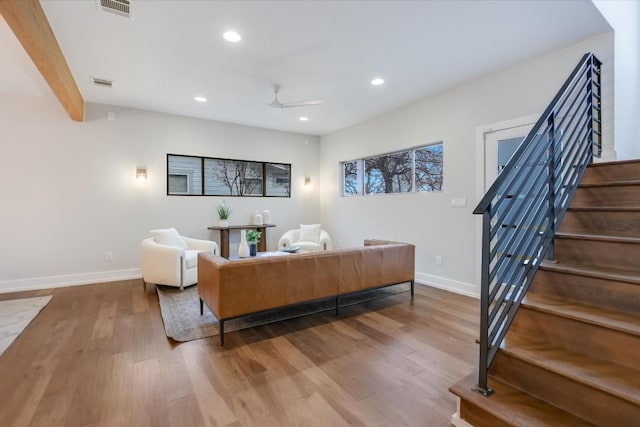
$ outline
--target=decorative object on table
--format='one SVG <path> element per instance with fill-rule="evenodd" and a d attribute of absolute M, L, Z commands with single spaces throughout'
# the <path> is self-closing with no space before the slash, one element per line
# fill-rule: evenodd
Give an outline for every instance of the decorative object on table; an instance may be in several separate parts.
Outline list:
<path fill-rule="evenodd" d="M 242 231 L 241 229 L 241 239 L 238 252 L 238 256 L 241 258 L 245 258 L 250 256 L 250 249 L 247 240 L 247 231 L 243 229 Z"/>
<path fill-rule="evenodd" d="M 299 251 L 300 250 L 300 246 L 290 246 L 288 247 L 281 247 L 279 250 L 283 252 L 291 253 L 295 253 Z"/>
<path fill-rule="evenodd" d="M 260 241 L 258 245 L 258 251 L 261 252 L 267 251 L 266 245 L 267 237 L 266 233 L 268 228 L 276 227 L 276 224 L 265 224 L 258 226 L 251 224 L 241 225 L 235 224 L 227 227 L 213 226 L 207 228 L 208 230 L 217 231 L 220 233 L 220 253 L 223 258 L 229 258 L 231 254 L 230 249 L 230 234 L 232 230 L 252 229 L 256 229 L 261 232 L 265 238 Z"/>
<path fill-rule="evenodd" d="M 250 256 L 256 256 L 258 243 L 260 239 L 262 234 L 260 231 L 254 230 L 248 230 L 246 234 L 247 236 L 247 240 L 249 244 Z"/>
<path fill-rule="evenodd" d="M 254 225 L 263 225 L 263 218 L 257 209 L 253 217 L 253 221 L 252 221 Z"/>
<path fill-rule="evenodd" d="M 278 245 L 278 250 L 282 250 L 287 247 L 297 246 L 301 249 L 308 252 L 326 250 L 332 249 L 332 242 L 328 233 L 322 229 L 320 224 L 300 224 L 300 228 L 287 231 L 280 239 Z"/>
<path fill-rule="evenodd" d="M 271 222 L 271 215 L 269 210 L 264 210 L 262 214 L 262 217 L 264 224 L 270 224 Z"/>
<path fill-rule="evenodd" d="M 229 221 L 228 221 L 232 211 L 230 207 L 228 206 L 224 200 L 222 200 L 217 206 L 217 210 L 219 217 L 219 226 L 224 227 L 228 227 L 229 225 Z"/>

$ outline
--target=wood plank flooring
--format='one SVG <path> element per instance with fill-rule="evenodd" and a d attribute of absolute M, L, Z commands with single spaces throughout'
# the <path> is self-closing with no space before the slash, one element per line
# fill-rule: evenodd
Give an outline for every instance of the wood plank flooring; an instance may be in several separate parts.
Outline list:
<path fill-rule="evenodd" d="M 0 359 L 0 426 L 232 426 L 450 426 L 450 417 L 456 410 L 455 398 L 447 388 L 476 367 L 478 300 L 417 284 L 415 300 L 406 293 L 342 309 L 340 319 L 328 312 L 229 333 L 224 347 L 219 347 L 217 337 L 177 344 L 166 338 L 155 288 L 143 292 L 140 280 L 118 282 L 0 295 L 0 300 L 52 294 L 52 300 Z"/>

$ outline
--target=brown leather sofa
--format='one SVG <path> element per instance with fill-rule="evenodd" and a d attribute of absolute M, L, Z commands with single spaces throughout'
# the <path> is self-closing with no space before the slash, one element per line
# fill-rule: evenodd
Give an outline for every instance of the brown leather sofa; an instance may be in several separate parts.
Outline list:
<path fill-rule="evenodd" d="M 207 305 L 218 319 L 220 328 L 220 343 L 224 345 L 224 324 L 225 320 L 280 307 L 332 297 L 336 297 L 336 314 L 339 308 L 339 296 L 367 289 L 382 287 L 405 282 L 411 282 L 411 297 L 414 292 L 415 258 L 415 246 L 410 244 L 377 240 L 366 240 L 363 247 L 276 256 L 229 260 L 207 252 L 200 252 L 198 263 L 198 287 L 201 315 L 203 311 L 203 304 Z"/>

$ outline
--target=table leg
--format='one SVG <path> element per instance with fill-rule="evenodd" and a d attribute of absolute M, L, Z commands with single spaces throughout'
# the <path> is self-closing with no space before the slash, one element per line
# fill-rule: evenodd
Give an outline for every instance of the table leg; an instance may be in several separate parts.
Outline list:
<path fill-rule="evenodd" d="M 258 243 L 258 249 L 257 247 L 258 252 L 265 252 L 267 251 L 266 246 L 266 239 L 267 241 L 266 234 L 266 227 L 256 227 L 257 231 L 261 232 L 261 238 Z"/>
<path fill-rule="evenodd" d="M 220 246 L 221 256 L 224 258 L 229 258 L 229 229 L 221 229 L 220 232 Z"/>

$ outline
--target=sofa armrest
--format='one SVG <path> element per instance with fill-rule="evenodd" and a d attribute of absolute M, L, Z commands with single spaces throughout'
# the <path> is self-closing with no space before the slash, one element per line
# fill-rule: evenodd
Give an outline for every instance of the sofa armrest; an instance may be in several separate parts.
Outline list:
<path fill-rule="evenodd" d="M 332 248 L 332 242 L 330 237 L 328 233 L 324 230 L 320 230 L 320 236 L 319 243 L 323 250 L 331 250 Z"/>
<path fill-rule="evenodd" d="M 153 238 L 143 240 L 140 247 L 141 255 L 141 268 L 144 282 L 176 286 L 180 286 L 181 264 L 184 257 L 184 250 L 176 247 L 156 243 Z"/>
<path fill-rule="evenodd" d="M 298 228 L 293 230 L 289 230 L 283 234 L 278 243 L 278 248 L 289 247 L 293 246 L 295 242 L 299 241 L 299 232 Z"/>
<path fill-rule="evenodd" d="M 219 255 L 219 250 L 218 245 L 215 241 L 197 239 L 181 236 L 186 243 L 189 249 L 196 250 L 201 250 L 214 253 L 214 254 Z"/>

